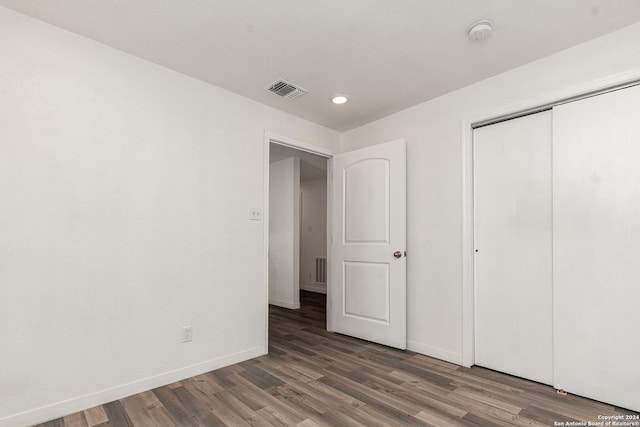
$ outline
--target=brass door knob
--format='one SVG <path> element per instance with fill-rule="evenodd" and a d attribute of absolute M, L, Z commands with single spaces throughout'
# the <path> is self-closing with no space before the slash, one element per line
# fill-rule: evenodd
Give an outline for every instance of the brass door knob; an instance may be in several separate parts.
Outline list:
<path fill-rule="evenodd" d="M 402 252 L 400 251 L 395 251 L 393 254 L 394 257 L 397 258 L 401 258 L 402 254 Z"/>

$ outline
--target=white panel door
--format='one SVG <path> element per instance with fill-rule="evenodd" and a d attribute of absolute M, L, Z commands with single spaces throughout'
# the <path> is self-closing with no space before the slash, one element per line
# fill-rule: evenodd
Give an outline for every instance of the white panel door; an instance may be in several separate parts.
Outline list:
<path fill-rule="evenodd" d="M 476 250 L 474 262 L 475 312 L 475 364 L 551 385 L 553 378 L 552 331 L 552 243 L 551 112 L 548 111 L 484 127 L 474 130 L 474 242 Z"/>
<path fill-rule="evenodd" d="M 555 386 L 570 392 L 631 409 L 640 411 L 640 272 L 640 87 L 636 86 L 564 105 L 554 109 L 553 137 L 554 141 L 554 309 Z"/>
<path fill-rule="evenodd" d="M 403 139 L 334 156 L 332 160 L 332 211 L 328 319 L 329 330 L 402 349 L 406 348 L 406 202 L 405 143 Z"/>

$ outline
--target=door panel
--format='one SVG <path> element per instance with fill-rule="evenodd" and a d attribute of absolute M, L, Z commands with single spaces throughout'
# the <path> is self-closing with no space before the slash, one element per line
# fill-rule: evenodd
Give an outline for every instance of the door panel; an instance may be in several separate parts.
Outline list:
<path fill-rule="evenodd" d="M 343 212 L 345 225 L 344 238 L 346 243 L 389 243 L 389 215 L 390 211 L 389 200 L 389 159 L 366 159 L 344 167 L 344 208 Z"/>
<path fill-rule="evenodd" d="M 640 334 L 637 329 L 640 324 L 640 270 L 638 262 L 640 248 L 640 86 L 630 88 L 570 103 L 554 108 L 554 302 L 555 387 L 640 412 Z"/>
<path fill-rule="evenodd" d="M 475 364 L 547 384 L 553 383 L 552 325 L 552 287 L 551 112 L 548 111 L 480 128 L 474 131 L 474 243 L 476 250 L 474 261 L 475 313 Z"/>
<path fill-rule="evenodd" d="M 345 298 L 344 304 L 345 310 L 345 315 L 367 320 L 374 320 L 389 324 L 389 313 L 390 289 L 389 264 L 381 263 L 351 262 L 345 262 L 344 266 L 345 278 L 344 276 Z"/>
<path fill-rule="evenodd" d="M 334 156 L 332 160 L 332 211 L 329 296 L 328 300 L 329 328 L 333 331 L 402 349 L 406 348 L 406 259 L 404 255 L 406 246 L 405 141 L 399 140 Z M 400 257 L 396 258 L 393 252 L 399 252 Z"/>

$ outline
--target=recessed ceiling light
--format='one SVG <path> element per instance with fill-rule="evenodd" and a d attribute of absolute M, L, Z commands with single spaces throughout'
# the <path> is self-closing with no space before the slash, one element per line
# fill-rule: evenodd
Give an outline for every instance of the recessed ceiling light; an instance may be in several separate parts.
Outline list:
<path fill-rule="evenodd" d="M 340 94 L 336 94 L 338 95 L 333 96 L 331 100 L 334 104 L 343 104 L 347 102 L 348 100 L 348 98 L 344 95 Z"/>
<path fill-rule="evenodd" d="M 472 25 L 468 32 L 468 36 L 470 40 L 474 42 L 478 42 L 487 39 L 491 35 L 493 26 L 492 22 L 488 20 L 482 20 Z"/>

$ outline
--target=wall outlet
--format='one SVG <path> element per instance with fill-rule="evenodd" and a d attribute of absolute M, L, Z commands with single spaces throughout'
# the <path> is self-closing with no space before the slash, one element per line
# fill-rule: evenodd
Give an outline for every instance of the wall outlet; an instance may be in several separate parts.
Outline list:
<path fill-rule="evenodd" d="M 187 326 L 182 327 L 180 336 L 181 338 L 181 342 L 188 342 L 192 341 L 193 335 L 193 329 L 191 325 Z"/>
<path fill-rule="evenodd" d="M 259 208 L 250 208 L 249 211 L 249 220 L 258 221 L 262 221 L 262 210 Z"/>

